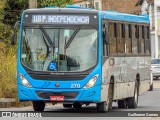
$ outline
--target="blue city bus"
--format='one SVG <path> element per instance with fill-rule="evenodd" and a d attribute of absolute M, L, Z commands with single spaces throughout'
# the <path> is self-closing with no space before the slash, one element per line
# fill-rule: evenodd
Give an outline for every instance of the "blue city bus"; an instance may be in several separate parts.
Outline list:
<path fill-rule="evenodd" d="M 102 11 L 91 9 L 87 9 L 75 6 L 66 6 L 66 8 L 51 7 L 47 8 L 41 8 L 24 10 L 21 17 L 18 44 L 17 78 L 18 92 L 18 97 L 20 102 L 28 101 L 32 101 L 34 111 L 43 111 L 45 108 L 45 103 L 49 102 L 55 104 L 62 103 L 64 108 L 75 108 L 79 109 L 84 105 L 88 105 L 95 102 L 98 113 L 99 112 L 105 112 L 112 108 L 112 102 L 117 102 L 119 108 L 136 108 L 138 104 L 138 96 L 147 91 L 153 89 L 153 86 L 150 69 L 151 55 L 149 29 L 149 19 L 147 15 L 141 15 L 125 14 L 112 11 Z M 15 32 L 12 37 L 12 44 L 16 44 L 16 29 L 18 22 L 15 25 Z"/>

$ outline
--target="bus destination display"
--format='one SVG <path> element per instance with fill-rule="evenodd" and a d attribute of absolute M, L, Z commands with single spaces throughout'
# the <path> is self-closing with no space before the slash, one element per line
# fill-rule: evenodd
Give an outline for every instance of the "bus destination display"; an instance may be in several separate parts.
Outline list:
<path fill-rule="evenodd" d="M 65 24 L 89 24 L 89 16 L 77 16 L 73 15 L 75 16 L 71 15 L 32 15 L 32 23 L 54 23 L 54 24 L 58 23 Z"/>
<path fill-rule="evenodd" d="M 54 24 L 58 25 L 56 24 L 69 25 L 67 24 L 72 25 L 93 25 L 97 24 L 98 21 L 97 16 L 98 15 L 79 15 L 81 14 L 77 15 L 75 14 L 71 15 L 71 14 L 66 15 L 65 13 L 65 15 L 61 14 L 63 15 L 51 14 L 25 14 L 24 17 L 24 22 L 23 22 L 25 25 L 28 24 L 36 25 L 41 24 Z"/>

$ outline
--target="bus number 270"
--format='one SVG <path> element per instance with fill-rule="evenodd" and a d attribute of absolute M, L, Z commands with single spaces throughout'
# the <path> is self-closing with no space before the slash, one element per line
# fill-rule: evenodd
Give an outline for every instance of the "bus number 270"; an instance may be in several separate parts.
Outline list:
<path fill-rule="evenodd" d="M 76 83 L 72 83 L 74 84 L 71 84 L 71 88 L 80 88 L 80 84 Z"/>

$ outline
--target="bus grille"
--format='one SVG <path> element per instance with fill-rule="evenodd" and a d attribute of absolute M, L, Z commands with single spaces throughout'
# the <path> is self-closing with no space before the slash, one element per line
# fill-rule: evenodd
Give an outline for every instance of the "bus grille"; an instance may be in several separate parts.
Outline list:
<path fill-rule="evenodd" d="M 52 80 L 56 81 L 63 80 L 82 80 L 88 75 L 41 75 L 33 74 L 29 74 L 31 78 L 38 80 Z"/>
<path fill-rule="evenodd" d="M 76 97 L 78 94 L 78 92 L 58 92 L 44 91 L 36 91 L 36 94 L 41 98 L 46 99 L 50 99 L 50 96 L 64 96 L 65 99 L 72 99 L 76 98 Z"/>

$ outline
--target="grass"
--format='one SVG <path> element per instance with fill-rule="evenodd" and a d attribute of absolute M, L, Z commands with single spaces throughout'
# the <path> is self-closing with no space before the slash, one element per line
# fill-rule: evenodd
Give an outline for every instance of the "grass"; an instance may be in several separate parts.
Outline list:
<path fill-rule="evenodd" d="M 17 51 L 17 47 L 15 46 L 9 46 L 11 47 L 6 46 L 3 42 L 0 42 L 0 98 L 15 98 L 16 100 L 16 102 L 14 103 L 8 103 L 0 104 L 0 107 L 12 107 L 19 106 L 17 107 L 26 106 L 30 105 L 30 102 L 27 102 L 21 103 L 18 101 L 17 92 L 17 85 L 16 76 L 16 72 L 17 54 L 16 56 Z"/>

